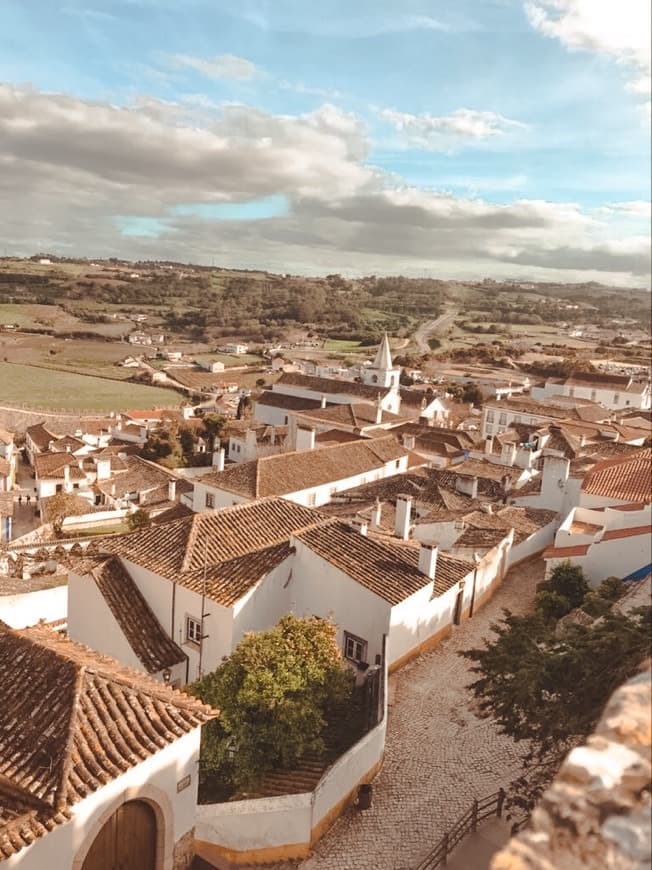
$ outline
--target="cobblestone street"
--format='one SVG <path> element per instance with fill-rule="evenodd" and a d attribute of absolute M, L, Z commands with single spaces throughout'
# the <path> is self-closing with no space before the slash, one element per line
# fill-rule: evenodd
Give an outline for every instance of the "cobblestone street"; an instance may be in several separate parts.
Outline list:
<path fill-rule="evenodd" d="M 531 608 L 537 583 L 543 578 L 544 563 L 539 560 L 520 565 L 511 571 L 492 599 L 470 620 L 454 630 L 453 636 L 433 651 L 408 664 L 390 679 L 390 707 L 386 751 L 383 767 L 373 783 L 373 806 L 364 813 L 350 808 L 316 845 L 312 856 L 291 866 L 305 870 L 411 870 L 426 856 L 448 827 L 468 809 L 474 797 L 482 797 L 508 785 L 519 769 L 519 755 L 512 740 L 498 734 L 491 722 L 477 718 L 472 711 L 472 697 L 465 686 L 471 681 L 468 664 L 457 652 L 480 645 L 490 634 L 490 624 L 500 619 L 503 607 L 522 614 Z"/>

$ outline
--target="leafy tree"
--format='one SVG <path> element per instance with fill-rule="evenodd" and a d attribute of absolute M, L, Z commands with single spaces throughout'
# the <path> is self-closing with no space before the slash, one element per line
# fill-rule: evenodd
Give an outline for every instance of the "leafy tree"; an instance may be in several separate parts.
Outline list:
<path fill-rule="evenodd" d="M 292 766 L 307 750 L 322 750 L 324 746 L 322 737 L 329 711 L 351 695 L 353 678 L 349 669 L 344 665 L 336 640 L 336 627 L 330 622 L 316 617 L 300 619 L 288 614 L 270 631 L 246 634 L 227 661 L 193 685 L 192 692 L 221 710 L 220 717 L 204 729 L 201 758 L 204 770 L 227 790 L 233 787 L 246 788 L 269 769 Z"/>
<path fill-rule="evenodd" d="M 586 596 L 582 605 L 582 609 L 587 613 L 596 618 L 605 614 L 610 610 L 614 602 L 624 595 L 625 587 L 623 580 L 617 577 L 611 576 L 602 581 L 596 590 L 589 592 Z"/>
<path fill-rule="evenodd" d="M 136 531 L 145 528 L 150 525 L 151 520 L 146 511 L 140 508 L 134 512 L 126 516 L 126 523 L 130 531 Z"/>
<path fill-rule="evenodd" d="M 86 502 L 80 502 L 80 497 L 72 493 L 59 492 L 48 498 L 47 507 L 47 516 L 52 525 L 54 534 L 57 536 L 61 535 L 64 521 L 68 516 L 79 516 L 89 512 L 91 506 Z"/>
<path fill-rule="evenodd" d="M 204 429 L 209 440 L 211 449 L 214 450 L 219 444 L 221 434 L 225 424 L 225 418 L 220 415 L 212 413 L 204 415 L 202 419 Z"/>
<path fill-rule="evenodd" d="M 538 585 L 535 606 L 538 612 L 546 619 L 558 619 L 577 607 L 581 606 L 589 588 L 581 567 L 566 560 L 555 567 L 549 578 Z"/>
<path fill-rule="evenodd" d="M 475 663 L 471 670 L 478 676 L 470 688 L 479 700 L 482 714 L 494 718 L 503 734 L 528 743 L 523 758 L 525 773 L 512 784 L 514 791 L 511 804 L 529 811 L 560 765 L 567 752 L 593 730 L 604 706 L 612 692 L 635 672 L 648 653 L 652 608 L 646 607 L 627 615 L 608 613 L 591 627 L 575 625 L 561 638 L 555 636 L 554 625 L 538 613 L 526 616 L 516 616 L 507 611 L 502 622 L 492 627 L 498 637 L 484 648 L 465 651 L 461 654 Z"/>

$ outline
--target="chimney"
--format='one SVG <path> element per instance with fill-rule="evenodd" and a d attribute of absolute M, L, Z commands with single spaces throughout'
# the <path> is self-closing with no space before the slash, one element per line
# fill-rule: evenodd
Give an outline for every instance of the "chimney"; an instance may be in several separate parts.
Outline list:
<path fill-rule="evenodd" d="M 584 447 L 586 444 L 586 434 L 581 432 L 580 437 L 580 447 Z"/>
<path fill-rule="evenodd" d="M 69 485 L 70 481 L 70 467 L 69 465 L 65 465 L 63 469 L 64 475 L 64 485 Z"/>
<path fill-rule="evenodd" d="M 326 407 L 326 396 L 322 394 L 320 397 L 320 406 L 322 409 Z"/>
<path fill-rule="evenodd" d="M 295 450 L 298 452 L 314 450 L 315 446 L 315 429 L 300 425 L 297 426 L 296 435 Z"/>
<path fill-rule="evenodd" d="M 457 491 L 467 495 L 474 499 L 477 498 L 478 482 L 478 477 L 468 477 L 458 476 L 456 480 L 456 487 Z"/>
<path fill-rule="evenodd" d="M 112 482 L 111 487 L 111 496 L 114 497 L 115 497 L 116 493 L 116 486 L 115 482 Z"/>
<path fill-rule="evenodd" d="M 376 498 L 376 502 L 373 508 L 371 518 L 371 528 L 375 530 L 380 529 L 382 510 L 382 506 L 380 500 Z"/>
<path fill-rule="evenodd" d="M 176 480 L 172 479 L 168 481 L 168 501 L 176 501 Z"/>
<path fill-rule="evenodd" d="M 220 448 L 213 452 L 212 461 L 212 466 L 215 471 L 220 472 L 224 470 L 225 452 L 224 448 Z"/>
<path fill-rule="evenodd" d="M 367 536 L 368 528 L 368 524 L 366 520 L 360 515 L 356 515 L 352 521 L 352 527 L 357 531 L 363 536 Z"/>
<path fill-rule="evenodd" d="M 438 545 L 421 543 L 419 550 L 419 564 L 418 562 L 419 571 L 429 578 L 434 581 L 436 570 L 438 551 Z"/>
<path fill-rule="evenodd" d="M 380 395 L 376 398 L 376 417 L 375 422 L 377 426 L 382 423 L 383 410 L 382 407 L 382 401 Z"/>
<path fill-rule="evenodd" d="M 406 449 L 410 450 L 414 450 L 415 446 L 415 436 L 413 435 L 403 434 L 403 445 Z"/>
<path fill-rule="evenodd" d="M 410 525 L 412 505 L 412 496 L 404 494 L 397 495 L 396 508 L 395 536 L 408 541 L 410 530 Z"/>

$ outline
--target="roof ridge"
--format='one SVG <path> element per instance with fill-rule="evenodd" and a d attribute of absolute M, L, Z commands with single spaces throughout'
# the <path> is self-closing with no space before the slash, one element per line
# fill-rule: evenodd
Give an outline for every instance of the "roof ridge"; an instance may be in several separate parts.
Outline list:
<path fill-rule="evenodd" d="M 201 513 L 197 513 L 190 519 L 190 529 L 186 543 L 185 551 L 180 571 L 188 570 L 189 565 L 192 561 L 197 540 L 199 533 L 199 529 L 203 516 Z M 184 521 L 182 517 L 182 522 Z"/>
<path fill-rule="evenodd" d="M 54 797 L 54 808 L 60 811 L 65 808 L 68 791 L 70 773 L 73 763 L 73 749 L 78 725 L 77 714 L 79 703 L 86 674 L 86 666 L 77 662 L 73 662 L 77 668 L 74 692 L 70 706 L 70 717 L 68 725 L 68 733 L 62 757 L 63 761 L 59 780 Z"/>

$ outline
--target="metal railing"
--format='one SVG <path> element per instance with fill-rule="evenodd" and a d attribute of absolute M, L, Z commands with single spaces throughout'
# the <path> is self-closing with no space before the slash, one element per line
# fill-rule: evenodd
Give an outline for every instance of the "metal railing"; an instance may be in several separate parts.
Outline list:
<path fill-rule="evenodd" d="M 446 866 L 447 858 L 466 835 L 476 830 L 480 822 L 494 815 L 501 818 L 506 794 L 502 788 L 495 793 L 481 799 L 475 799 L 467 812 L 461 817 L 457 821 L 450 830 L 446 832 L 428 856 L 417 866 L 416 870 L 435 870 Z"/>

